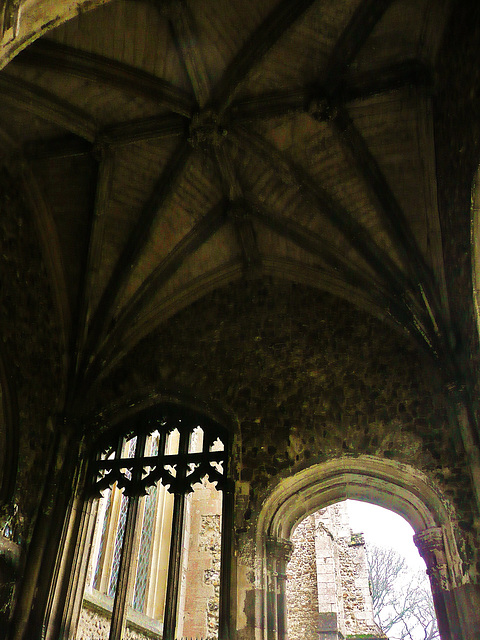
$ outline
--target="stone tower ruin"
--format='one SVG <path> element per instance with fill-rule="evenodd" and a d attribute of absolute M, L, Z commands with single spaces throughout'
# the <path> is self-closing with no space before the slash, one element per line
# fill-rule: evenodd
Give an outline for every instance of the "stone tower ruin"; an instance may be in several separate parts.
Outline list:
<path fill-rule="evenodd" d="M 289 640 L 302 640 L 306 638 L 325 640 L 335 640 L 359 638 L 366 640 L 374 640 L 387 638 L 374 622 L 372 600 L 369 584 L 364 536 L 351 531 L 346 502 L 341 502 L 316 512 L 305 519 L 297 526 L 292 536 L 294 547 L 287 569 L 287 636 Z"/>

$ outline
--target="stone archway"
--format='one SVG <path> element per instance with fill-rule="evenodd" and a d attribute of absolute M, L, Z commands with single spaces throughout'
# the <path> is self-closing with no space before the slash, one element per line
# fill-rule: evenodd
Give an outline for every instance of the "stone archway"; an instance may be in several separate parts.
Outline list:
<path fill-rule="evenodd" d="M 408 465 L 369 456 L 339 458 L 322 464 L 315 464 L 292 476 L 284 479 L 275 486 L 263 506 L 257 522 L 257 552 L 262 560 L 256 564 L 262 568 L 256 580 L 261 584 L 261 603 L 256 608 L 256 626 L 261 628 L 262 617 L 268 621 L 265 638 L 279 640 L 285 637 L 285 610 L 283 578 L 290 548 L 290 535 L 296 524 L 314 511 L 348 498 L 365 501 L 385 507 L 404 517 L 415 531 L 415 542 L 427 565 L 442 640 L 462 640 L 473 636 L 480 621 L 472 619 L 471 598 L 477 596 L 477 590 L 463 574 L 455 528 L 456 518 L 454 508 L 426 476 Z"/>

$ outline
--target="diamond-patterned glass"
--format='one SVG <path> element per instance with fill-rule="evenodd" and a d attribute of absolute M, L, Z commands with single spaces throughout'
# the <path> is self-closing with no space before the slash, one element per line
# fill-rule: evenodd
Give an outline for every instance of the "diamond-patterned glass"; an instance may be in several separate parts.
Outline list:
<path fill-rule="evenodd" d="M 154 485 L 146 496 L 138 562 L 133 602 L 133 608 L 140 612 L 144 612 L 151 552 L 155 514 L 157 498 L 157 485 Z M 153 436 L 151 446 L 151 456 L 155 456 L 158 454 L 159 436 Z"/>

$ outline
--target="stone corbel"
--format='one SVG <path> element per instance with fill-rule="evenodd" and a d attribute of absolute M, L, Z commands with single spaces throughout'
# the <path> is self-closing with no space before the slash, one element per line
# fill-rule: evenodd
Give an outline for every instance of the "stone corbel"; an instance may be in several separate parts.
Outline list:
<path fill-rule="evenodd" d="M 293 544 L 290 540 L 273 537 L 269 536 L 266 541 L 267 554 L 271 557 L 284 562 L 286 564 L 290 558 L 291 554 L 293 550 Z"/>

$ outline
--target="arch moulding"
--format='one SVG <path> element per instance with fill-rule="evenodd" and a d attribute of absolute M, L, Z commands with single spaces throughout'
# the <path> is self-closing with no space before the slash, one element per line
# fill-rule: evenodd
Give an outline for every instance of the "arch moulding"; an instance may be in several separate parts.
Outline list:
<path fill-rule="evenodd" d="M 390 509 L 403 517 L 409 522 L 416 533 L 428 528 L 451 524 L 455 517 L 453 507 L 432 484 L 423 473 L 406 464 L 365 455 L 356 457 L 345 457 L 313 465 L 278 483 L 265 502 L 259 516 L 257 531 L 262 535 L 289 537 L 296 524 L 316 510 L 345 499 L 352 499 L 368 502 Z"/>
<path fill-rule="evenodd" d="M 464 604 L 457 595 L 466 588 L 470 588 L 468 576 L 464 575 L 455 535 L 457 519 L 454 507 L 423 473 L 406 464 L 365 455 L 356 457 L 346 457 L 312 465 L 290 477 L 284 478 L 273 487 L 259 514 L 256 527 L 257 573 L 256 580 L 262 594 L 261 602 L 257 603 L 257 630 L 262 627 L 261 618 L 268 614 L 271 591 L 279 591 L 275 580 L 286 561 L 282 549 L 288 546 L 292 531 L 299 522 L 319 509 L 346 499 L 360 500 L 390 509 L 405 518 L 415 530 L 415 542 L 427 565 L 442 640 L 461 640 L 469 636 L 466 632 L 468 625 L 463 624 Z M 283 640 L 281 630 L 285 623 L 272 620 L 270 625 L 277 640 Z"/>

